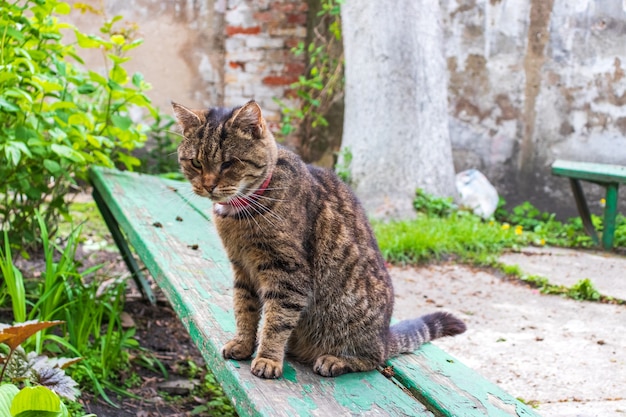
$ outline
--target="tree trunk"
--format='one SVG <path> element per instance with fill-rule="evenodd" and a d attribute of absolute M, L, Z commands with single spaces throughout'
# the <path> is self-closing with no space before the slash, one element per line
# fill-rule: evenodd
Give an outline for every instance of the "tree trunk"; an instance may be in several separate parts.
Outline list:
<path fill-rule="evenodd" d="M 346 0 L 341 7 L 346 67 L 345 110 L 342 148 L 353 153 L 350 171 L 353 187 L 370 215 L 377 218 L 405 218 L 414 216 L 412 203 L 417 187 L 437 196 L 456 196 L 451 146 L 448 127 L 447 96 L 447 71 L 443 48 L 439 3 L 431 0 L 397 0 L 391 8 L 389 2 Z"/>

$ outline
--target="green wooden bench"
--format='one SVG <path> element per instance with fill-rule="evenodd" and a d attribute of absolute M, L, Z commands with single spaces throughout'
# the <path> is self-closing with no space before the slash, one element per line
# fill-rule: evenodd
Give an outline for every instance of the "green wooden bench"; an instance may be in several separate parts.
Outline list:
<path fill-rule="evenodd" d="M 556 160 L 552 165 L 552 174 L 569 178 L 576 204 L 586 232 L 590 235 L 595 244 L 599 244 L 598 234 L 593 225 L 587 203 L 581 186 L 580 181 L 588 181 L 603 186 L 606 190 L 604 213 L 604 229 L 602 235 L 602 245 L 605 250 L 610 250 L 613 246 L 616 221 L 619 183 L 626 183 L 626 166 L 560 160 Z"/>
<path fill-rule="evenodd" d="M 386 368 L 365 373 L 353 373 L 334 378 L 323 378 L 313 373 L 310 367 L 293 362 L 286 363 L 283 377 L 277 380 L 262 380 L 250 374 L 250 361 L 240 362 L 222 359 L 220 347 L 234 335 L 235 323 L 232 307 L 232 277 L 229 263 L 211 220 L 209 199 L 193 198 L 188 184 L 150 176 L 94 167 L 90 173 L 94 198 L 136 281 L 147 298 L 154 301 L 154 297 L 129 248 L 129 243 L 170 302 L 217 379 L 231 399 L 240 416 L 338 416 L 361 415 L 452 416 L 535 416 L 534 411 L 432 344 L 426 344 L 413 354 L 402 356 L 389 361 Z"/>

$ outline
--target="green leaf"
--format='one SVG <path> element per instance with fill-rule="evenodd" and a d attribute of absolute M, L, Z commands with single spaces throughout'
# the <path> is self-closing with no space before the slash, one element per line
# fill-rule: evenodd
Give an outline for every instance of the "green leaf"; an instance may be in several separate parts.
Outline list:
<path fill-rule="evenodd" d="M 85 158 L 78 152 L 70 147 L 65 145 L 53 144 L 51 146 L 52 151 L 59 156 L 79 163 L 85 162 Z"/>
<path fill-rule="evenodd" d="M 89 76 L 90 80 L 95 82 L 101 85 L 107 85 L 107 80 L 105 77 L 98 73 L 93 71 L 89 71 Z"/>
<path fill-rule="evenodd" d="M 63 90 L 63 85 L 55 81 L 50 80 L 42 78 L 39 76 L 33 76 L 33 80 L 39 84 L 40 86 L 46 93 Z"/>
<path fill-rule="evenodd" d="M 18 30 L 12 27 L 2 26 L 0 26 L 0 34 L 4 34 L 4 33 L 20 42 L 20 43 L 24 41 L 24 35 Z"/>
<path fill-rule="evenodd" d="M 22 98 L 32 103 L 33 100 L 30 94 L 23 90 L 15 88 L 11 88 L 3 92 L 3 96 L 4 95 L 9 97 Z"/>
<path fill-rule="evenodd" d="M 128 79 L 128 75 L 126 70 L 121 66 L 116 64 L 117 65 L 114 65 L 109 74 L 110 79 L 116 83 L 119 84 L 124 84 L 126 83 Z"/>
<path fill-rule="evenodd" d="M 9 112 L 17 112 L 21 109 L 20 108 L 14 104 L 8 101 L 1 97 L 0 98 L 0 109 L 2 109 Z"/>
<path fill-rule="evenodd" d="M 88 130 L 93 130 L 94 126 L 94 122 L 90 114 L 82 113 L 73 113 L 68 119 L 68 125 L 73 126 L 85 126 Z"/>
<path fill-rule="evenodd" d="M 82 84 L 78 87 L 77 91 L 81 94 L 90 94 L 97 90 L 97 89 L 94 85 L 90 84 Z"/>
<path fill-rule="evenodd" d="M 74 109 L 77 107 L 75 103 L 67 101 L 57 101 L 59 102 L 52 103 L 49 108 L 49 110 L 53 111 L 61 109 Z"/>
<path fill-rule="evenodd" d="M 92 35 L 86 35 L 75 29 L 75 33 L 79 46 L 83 48 L 97 48 L 101 46 L 103 42 L 102 40 Z"/>
<path fill-rule="evenodd" d="M 48 170 L 53 174 L 55 175 L 61 172 L 61 167 L 59 163 L 55 161 L 49 159 L 45 159 L 43 162 L 44 167 Z"/>
<path fill-rule="evenodd" d="M 70 13 L 71 12 L 71 8 L 69 4 L 61 2 L 62 3 L 57 4 L 54 10 L 56 13 L 66 15 Z"/>
<path fill-rule="evenodd" d="M 11 404 L 15 396 L 19 393 L 19 388 L 12 384 L 4 384 L 0 386 L 0 416 L 4 417 L 7 416 L 7 417 L 11 415 L 10 412 Z"/>
<path fill-rule="evenodd" d="M 137 158 L 131 155 L 120 153 L 119 155 L 118 153 L 118 158 L 125 166 L 128 170 L 132 171 L 134 166 L 135 167 L 139 166 L 141 165 L 141 161 Z"/>
<path fill-rule="evenodd" d="M 111 119 L 114 125 L 119 128 L 123 130 L 128 130 L 129 128 L 132 124 L 132 120 L 127 116 L 123 116 L 116 114 L 115 114 L 111 116 Z"/>
<path fill-rule="evenodd" d="M 112 54 L 107 54 L 107 55 L 112 62 L 118 65 L 120 65 L 130 60 L 132 58 L 128 57 L 123 57 Z"/>
<path fill-rule="evenodd" d="M 6 143 L 4 147 L 5 155 L 7 159 L 13 166 L 17 166 L 20 162 L 23 148 L 18 145 L 26 146 L 24 143 L 11 141 L 11 142 Z"/>
<path fill-rule="evenodd" d="M 144 79 L 143 75 L 141 73 L 137 72 L 138 73 L 134 73 L 132 77 L 132 84 L 138 88 L 140 88 Z"/>
<path fill-rule="evenodd" d="M 94 155 L 101 164 L 108 167 L 112 167 L 113 166 L 113 162 L 111 160 L 109 156 L 102 152 L 98 150 L 94 151 Z"/>
<path fill-rule="evenodd" d="M 18 417 L 22 412 L 35 411 L 42 413 L 62 413 L 60 397 L 49 389 L 42 386 L 37 386 L 35 387 L 25 387 L 15 396 L 10 411 L 11 415 Z"/>
<path fill-rule="evenodd" d="M 126 43 L 126 44 L 122 46 L 122 51 L 125 52 L 129 50 L 133 49 L 143 44 L 143 39 L 137 39 L 130 43 Z"/>

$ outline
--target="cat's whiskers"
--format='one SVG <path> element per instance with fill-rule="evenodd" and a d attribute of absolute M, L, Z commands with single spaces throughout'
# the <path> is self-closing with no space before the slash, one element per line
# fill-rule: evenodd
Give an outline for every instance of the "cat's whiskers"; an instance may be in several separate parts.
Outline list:
<path fill-rule="evenodd" d="M 239 210 L 245 211 L 255 222 L 259 228 L 261 228 L 260 224 L 256 221 L 255 217 L 247 209 L 252 209 L 257 214 L 270 224 L 274 229 L 278 226 L 268 218 L 267 214 L 273 215 L 277 220 L 281 221 L 283 220 L 257 201 L 257 197 L 260 195 L 249 194 L 247 195 L 239 191 L 236 193 L 236 197 L 235 202 L 239 199 L 246 202 L 245 206 L 243 203 Z"/>
<path fill-rule="evenodd" d="M 249 205 L 247 204 L 243 204 L 237 199 L 235 199 L 232 203 L 234 207 L 238 209 L 240 213 L 243 213 L 243 217 L 246 218 L 249 228 L 253 227 L 250 221 L 251 220 L 256 224 L 259 229 L 261 229 L 261 227 L 252 214 L 248 210 Z M 238 192 L 237 196 L 247 202 L 248 200 L 244 197 L 246 196 L 239 196 Z"/>
<path fill-rule="evenodd" d="M 271 217 L 280 223 L 284 222 L 284 219 L 269 209 L 258 200 L 259 195 L 255 195 L 254 197 L 250 196 L 243 197 L 254 210 L 264 218 L 273 228 L 278 226 L 268 218 Z"/>
<path fill-rule="evenodd" d="M 257 195 L 256 198 L 259 200 L 263 200 L 279 202 L 285 201 L 287 200 L 282 199 L 274 198 L 261 195 Z"/>

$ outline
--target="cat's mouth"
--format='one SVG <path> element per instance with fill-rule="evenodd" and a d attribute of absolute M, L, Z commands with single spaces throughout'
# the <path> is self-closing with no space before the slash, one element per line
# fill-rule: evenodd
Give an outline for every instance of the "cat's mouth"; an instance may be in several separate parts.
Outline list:
<path fill-rule="evenodd" d="M 272 173 L 270 173 L 260 187 L 251 194 L 243 196 L 234 196 L 224 201 L 215 203 L 218 213 L 228 214 L 228 212 L 235 213 L 242 210 L 251 205 L 254 205 L 256 201 L 260 198 L 266 190 L 272 178 Z"/>

